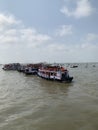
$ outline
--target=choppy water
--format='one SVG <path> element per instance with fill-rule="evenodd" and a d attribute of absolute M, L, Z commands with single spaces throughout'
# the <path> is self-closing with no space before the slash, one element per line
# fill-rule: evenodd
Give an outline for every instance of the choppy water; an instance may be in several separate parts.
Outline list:
<path fill-rule="evenodd" d="M 87 68 L 85 64 L 79 64 L 79 68 L 69 68 L 70 76 L 71 74 L 74 78 L 73 82 L 69 84 L 54 82 L 45 80 L 35 76 L 26 76 L 22 73 L 20 73 L 16 71 L 3 71 L 0 66 L 0 130 L 98 130 L 98 64 L 95 64 L 95 67 L 93 67 L 93 64 L 88 64 Z"/>

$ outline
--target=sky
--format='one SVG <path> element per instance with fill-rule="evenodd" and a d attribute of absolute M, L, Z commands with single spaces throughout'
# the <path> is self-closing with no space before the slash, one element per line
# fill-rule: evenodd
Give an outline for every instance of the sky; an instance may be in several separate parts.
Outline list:
<path fill-rule="evenodd" d="M 0 0 L 0 64 L 7 63 L 17 63 L 15 62 L 24 63 L 47 62 L 51 63 L 52 62 L 61 62 L 65 63 L 80 62 L 98 62 L 98 1 L 96 0 L 15 0 Z"/>

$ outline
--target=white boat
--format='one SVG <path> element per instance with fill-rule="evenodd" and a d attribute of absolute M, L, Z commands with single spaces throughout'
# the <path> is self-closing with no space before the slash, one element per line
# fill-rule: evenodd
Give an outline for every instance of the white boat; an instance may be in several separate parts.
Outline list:
<path fill-rule="evenodd" d="M 74 77 L 70 77 L 68 71 L 68 70 L 63 67 L 57 66 L 45 66 L 38 69 L 38 76 L 39 76 L 46 79 L 51 80 L 55 80 L 65 82 L 71 82 L 73 78 Z"/>

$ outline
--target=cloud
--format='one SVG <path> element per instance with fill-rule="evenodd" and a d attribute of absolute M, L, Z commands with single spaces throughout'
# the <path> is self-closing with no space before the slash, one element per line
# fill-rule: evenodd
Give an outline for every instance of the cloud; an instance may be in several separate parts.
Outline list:
<path fill-rule="evenodd" d="M 48 35 L 37 31 L 35 28 L 31 27 L 26 27 L 21 20 L 17 20 L 13 15 L 0 13 L 0 56 L 0 60 L 2 63 L 5 62 L 29 62 L 33 60 L 33 58 L 36 62 L 37 58 L 36 56 L 39 55 L 40 52 L 39 48 L 43 46 L 49 42 L 50 42 L 52 38 Z M 39 57 L 41 56 L 37 56 Z"/>
<path fill-rule="evenodd" d="M 98 34 L 92 33 L 88 33 L 86 37 L 86 39 L 88 42 L 92 42 L 93 40 L 93 42 L 97 40 L 98 40 Z"/>
<path fill-rule="evenodd" d="M 28 47 L 37 47 L 39 44 L 39 46 L 42 45 L 47 42 L 51 40 L 51 37 L 46 34 L 42 34 L 37 32 L 37 30 L 28 28 L 24 29 L 19 30 L 21 35 L 20 39 L 21 39 L 22 42 L 26 42 Z"/>
<path fill-rule="evenodd" d="M 35 28 L 27 27 L 24 25 L 22 21 L 18 20 L 16 18 L 9 15 L 1 14 L 0 23 L 0 60 L 2 63 L 9 62 L 41 62 L 45 61 L 52 62 L 81 62 L 85 60 L 86 61 L 98 61 L 98 56 L 97 58 L 98 52 L 98 43 L 97 45 L 98 38 L 98 34 L 90 33 L 87 34 L 84 38 L 82 37 L 78 43 L 74 43 L 74 41 L 71 42 L 73 43 L 68 43 L 67 41 L 68 37 L 66 38 L 65 36 L 71 35 L 73 34 L 72 29 L 72 25 L 63 25 L 59 27 L 56 31 L 56 36 L 50 36 L 46 34 L 42 34 L 42 33 L 37 31 Z M 81 39 L 83 39 L 82 41 L 81 43 Z M 93 43 L 97 42 L 96 43 L 96 44 Z M 3 21 L 2 19 L 3 16 Z M 63 41 L 62 39 L 63 36 Z M 57 38 L 58 36 L 58 40 Z"/>
<path fill-rule="evenodd" d="M 10 44 L 12 45 L 16 43 L 19 44 L 27 45 L 27 46 L 31 44 L 31 45 L 35 46 L 39 44 L 39 45 L 42 44 L 47 41 L 51 39 L 51 37 L 46 34 L 42 34 L 37 31 L 36 29 L 32 28 L 28 28 L 23 25 L 22 20 L 20 23 L 20 20 L 18 20 L 13 16 L 9 14 L 10 15 L 2 14 L 1 12 L 0 17 L 0 35 L 1 33 L 0 38 L 0 44 L 4 44 L 2 45 L 6 46 L 6 44 Z"/>
<path fill-rule="evenodd" d="M 8 28 L 13 25 L 17 25 L 21 23 L 21 21 L 20 20 L 16 20 L 13 15 L 9 14 L 6 14 L 0 13 L 0 30 L 4 30 L 4 29 Z"/>
<path fill-rule="evenodd" d="M 55 32 L 56 36 L 64 37 L 62 36 L 64 36 L 73 34 L 72 33 L 72 25 L 62 25 L 56 30 L 56 34 Z"/>
<path fill-rule="evenodd" d="M 80 18 L 90 16 L 93 12 L 94 9 L 93 8 L 89 0 L 80 0 L 78 1 L 76 0 L 76 7 L 73 11 L 69 10 L 69 8 L 65 6 L 60 10 L 62 13 L 68 16 L 72 16 L 76 18 Z"/>

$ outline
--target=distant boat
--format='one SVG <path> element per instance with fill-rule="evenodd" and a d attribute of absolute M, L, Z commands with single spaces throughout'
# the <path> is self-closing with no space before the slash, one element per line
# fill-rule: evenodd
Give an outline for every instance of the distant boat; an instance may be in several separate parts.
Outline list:
<path fill-rule="evenodd" d="M 77 68 L 78 66 L 79 65 L 74 65 L 69 68 Z"/>
<path fill-rule="evenodd" d="M 68 73 L 68 70 L 63 67 L 57 66 L 45 66 L 40 68 L 39 68 L 38 72 L 38 76 L 48 80 L 54 80 L 64 82 L 71 82 L 73 78 L 74 77 L 70 77 Z"/>
<path fill-rule="evenodd" d="M 19 66 L 20 68 L 20 64 L 18 63 L 14 63 L 10 64 L 5 64 L 2 69 L 5 70 L 17 70 L 18 68 Z"/>

